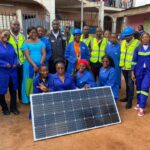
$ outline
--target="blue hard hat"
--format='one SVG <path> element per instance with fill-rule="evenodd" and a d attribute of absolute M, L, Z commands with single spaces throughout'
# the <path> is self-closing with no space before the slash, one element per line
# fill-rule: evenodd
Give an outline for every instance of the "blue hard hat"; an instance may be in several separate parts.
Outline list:
<path fill-rule="evenodd" d="M 122 33 L 122 35 L 127 36 L 133 35 L 135 32 L 134 28 L 130 26 L 126 27 L 125 27 Z"/>
<path fill-rule="evenodd" d="M 76 35 L 76 34 L 80 34 L 81 35 L 82 34 L 81 30 L 77 28 L 78 29 L 75 29 L 73 34 Z"/>
<path fill-rule="evenodd" d="M 120 39 L 122 40 L 126 39 L 125 38 L 124 34 L 120 34 Z"/>

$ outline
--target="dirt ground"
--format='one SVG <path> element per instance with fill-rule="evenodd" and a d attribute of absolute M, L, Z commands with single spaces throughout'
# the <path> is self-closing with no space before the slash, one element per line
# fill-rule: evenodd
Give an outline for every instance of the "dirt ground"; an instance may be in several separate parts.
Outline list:
<path fill-rule="evenodd" d="M 28 119 L 28 114 L 30 107 L 19 104 L 19 109 L 21 113 L 18 117 L 12 114 L 9 116 L 3 116 L 2 112 L 0 112 L 0 150 L 150 150 L 150 105 L 148 105 L 145 116 L 141 118 L 137 116 L 137 112 L 133 108 L 129 110 L 125 110 L 125 103 L 118 102 L 118 106 L 122 122 L 121 124 L 97 129 L 74 134 L 56 138 L 46 140 L 37 142 L 33 142 L 33 135 L 31 122 Z M 122 89 L 121 93 L 121 97 L 123 97 L 123 93 L 124 89 Z M 137 102 L 134 100 L 134 104 Z"/>

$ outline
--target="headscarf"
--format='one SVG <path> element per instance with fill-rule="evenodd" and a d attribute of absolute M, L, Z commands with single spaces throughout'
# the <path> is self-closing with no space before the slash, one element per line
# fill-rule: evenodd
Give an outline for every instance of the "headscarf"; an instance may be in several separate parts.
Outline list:
<path fill-rule="evenodd" d="M 88 61 L 84 59 L 80 59 L 78 62 L 78 65 L 83 64 L 85 65 L 88 70 L 90 67 L 89 62 Z"/>

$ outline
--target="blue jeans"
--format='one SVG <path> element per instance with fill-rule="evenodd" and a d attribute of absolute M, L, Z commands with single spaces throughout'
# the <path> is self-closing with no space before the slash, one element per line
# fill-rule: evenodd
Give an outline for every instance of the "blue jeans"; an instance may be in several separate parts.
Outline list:
<path fill-rule="evenodd" d="M 126 88 L 126 97 L 128 101 L 128 103 L 132 103 L 133 98 L 134 94 L 134 82 L 131 77 L 132 77 L 132 73 L 131 70 L 122 70 L 124 78 L 125 78 Z"/>

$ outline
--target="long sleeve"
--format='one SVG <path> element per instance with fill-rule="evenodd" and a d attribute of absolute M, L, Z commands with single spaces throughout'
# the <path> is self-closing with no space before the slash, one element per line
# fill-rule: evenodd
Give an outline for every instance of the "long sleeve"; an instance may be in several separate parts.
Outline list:
<path fill-rule="evenodd" d="M 7 67 L 5 66 L 9 63 L 3 60 L 0 60 L 0 67 Z"/>
<path fill-rule="evenodd" d="M 87 44 L 84 44 L 85 48 L 85 58 L 88 62 L 90 58 L 90 52 L 87 46 L 85 45 Z"/>
<path fill-rule="evenodd" d="M 33 82 L 33 93 L 35 94 L 40 93 L 40 89 L 36 87 L 39 86 L 38 83 L 38 81 L 36 77 Z"/>
<path fill-rule="evenodd" d="M 96 87 L 96 83 L 95 83 L 93 75 L 90 73 L 89 72 L 88 77 L 87 84 L 91 87 Z"/>
<path fill-rule="evenodd" d="M 72 76 L 71 81 L 72 79 L 72 83 L 70 88 L 71 90 L 76 89 L 75 82 Z"/>
<path fill-rule="evenodd" d="M 46 40 L 46 59 L 47 61 L 51 58 L 52 54 L 52 48 L 51 44 L 47 38 Z"/>
<path fill-rule="evenodd" d="M 135 71 L 136 63 L 137 65 L 138 55 L 139 47 L 137 47 L 134 52 L 134 53 L 132 61 L 132 70 Z"/>
<path fill-rule="evenodd" d="M 65 56 L 66 60 L 69 60 L 67 61 L 73 64 L 76 62 L 76 57 L 72 49 L 73 49 L 74 43 L 73 42 L 69 44 L 68 44 L 65 51 Z"/>
<path fill-rule="evenodd" d="M 108 76 L 108 79 L 106 83 L 106 86 L 110 86 L 113 87 L 115 83 L 116 79 L 115 74 L 115 70 L 113 70 L 115 69 L 111 70 Z"/>

